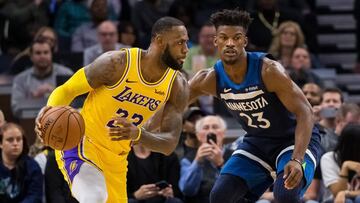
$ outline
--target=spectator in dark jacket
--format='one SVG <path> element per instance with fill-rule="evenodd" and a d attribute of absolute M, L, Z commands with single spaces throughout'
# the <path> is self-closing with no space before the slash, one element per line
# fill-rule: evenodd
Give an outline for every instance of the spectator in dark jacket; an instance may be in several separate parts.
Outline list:
<path fill-rule="evenodd" d="M 178 184 L 180 172 L 180 167 L 178 158 L 174 153 L 168 156 L 151 151 L 140 144 L 136 144 L 132 149 L 128 156 L 127 190 L 129 201 L 129 203 L 182 203 L 181 199 L 181 193 L 178 187 Z M 168 184 L 163 187 L 155 183 L 161 181 L 166 181 Z"/>
<path fill-rule="evenodd" d="M 41 203 L 42 199 L 43 182 L 43 178 L 40 167 L 38 165 L 34 160 L 27 155 L 28 151 L 28 148 L 24 131 L 20 126 L 14 123 L 7 123 L 2 126 L 0 133 L 0 146 L 1 150 L 0 163 L 0 202 L 5 203 Z"/>

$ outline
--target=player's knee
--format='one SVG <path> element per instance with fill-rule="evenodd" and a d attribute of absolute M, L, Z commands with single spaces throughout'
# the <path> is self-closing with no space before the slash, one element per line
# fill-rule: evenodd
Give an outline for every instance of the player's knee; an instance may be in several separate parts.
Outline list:
<path fill-rule="evenodd" d="M 295 203 L 300 202 L 300 197 L 301 187 L 303 184 L 303 180 L 298 186 L 293 189 L 289 190 L 284 187 L 284 184 L 283 173 L 280 173 L 274 184 L 274 197 L 276 201 L 276 202 L 287 203 Z"/>
<path fill-rule="evenodd" d="M 105 203 L 107 200 L 108 196 L 107 191 L 104 191 L 102 187 L 96 187 L 96 186 L 92 188 L 91 192 L 87 193 L 87 192 L 82 193 L 79 198 L 78 201 L 81 203 Z"/>
<path fill-rule="evenodd" d="M 218 177 L 218 178 L 214 185 L 210 194 L 210 202 L 213 203 L 234 202 L 238 202 L 246 193 L 248 189 L 247 188 L 245 181 L 244 182 L 241 178 L 231 175 L 227 174 L 223 174 Z"/>
<path fill-rule="evenodd" d="M 104 203 L 107 201 L 108 195 L 106 186 L 105 179 L 101 172 L 97 169 L 91 165 L 87 164 L 83 164 L 80 169 L 80 171 L 75 177 L 73 181 L 72 187 L 71 189 L 74 196 L 80 203 Z M 96 184 L 92 183 L 96 182 Z"/>

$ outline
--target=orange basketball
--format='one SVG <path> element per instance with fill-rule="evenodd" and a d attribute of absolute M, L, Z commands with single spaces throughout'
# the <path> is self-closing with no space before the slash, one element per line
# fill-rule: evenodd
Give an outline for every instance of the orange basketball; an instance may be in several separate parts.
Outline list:
<path fill-rule="evenodd" d="M 71 107 L 67 106 L 56 106 L 58 107 L 53 107 L 47 111 L 46 111 L 41 120 L 41 124 L 42 138 L 45 145 L 57 150 L 67 150 L 73 148 L 79 144 L 84 134 L 85 130 L 85 124 L 83 119 L 80 113 L 76 110 Z"/>

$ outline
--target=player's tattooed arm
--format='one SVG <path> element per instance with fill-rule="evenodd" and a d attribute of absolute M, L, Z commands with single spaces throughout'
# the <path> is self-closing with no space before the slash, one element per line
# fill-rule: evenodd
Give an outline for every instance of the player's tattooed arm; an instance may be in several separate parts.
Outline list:
<path fill-rule="evenodd" d="M 190 88 L 189 104 L 193 103 L 199 96 L 204 95 L 211 95 L 216 96 L 216 79 L 215 70 L 212 68 L 208 68 L 210 69 L 205 69 L 198 72 L 193 78 L 189 80 L 189 90 Z"/>
<path fill-rule="evenodd" d="M 140 143 L 144 145 L 153 151 L 159 152 L 168 155 L 174 151 L 178 143 L 182 128 L 182 116 L 185 109 L 187 105 L 189 94 L 189 90 L 187 82 L 184 76 L 179 73 L 173 86 L 170 97 L 168 101 L 165 105 L 164 110 L 162 114 L 162 118 L 160 120 L 160 133 L 153 133 L 146 130 L 142 130 L 141 136 Z"/>
<path fill-rule="evenodd" d="M 94 62 L 85 67 L 85 74 L 89 84 L 94 89 L 99 87 L 103 85 L 110 86 L 115 84 L 122 76 L 124 72 L 127 61 L 126 56 L 126 51 L 110 51 L 112 52 L 107 52 L 98 57 Z"/>

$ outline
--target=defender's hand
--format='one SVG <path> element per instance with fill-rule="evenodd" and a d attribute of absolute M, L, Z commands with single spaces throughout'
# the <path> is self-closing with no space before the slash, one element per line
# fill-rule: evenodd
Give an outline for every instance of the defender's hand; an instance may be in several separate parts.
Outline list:
<path fill-rule="evenodd" d="M 284 170 L 284 174 L 283 178 L 286 179 L 284 183 L 285 184 L 285 188 L 289 190 L 294 189 L 301 181 L 303 176 L 303 172 L 302 167 L 299 162 L 293 161 L 289 161 L 285 167 Z"/>
<path fill-rule="evenodd" d="M 112 141 L 130 140 L 134 140 L 138 137 L 140 129 L 133 124 L 132 123 L 132 122 L 122 117 L 114 117 L 114 124 L 112 124 L 116 127 L 108 127 L 110 136 Z"/>
<path fill-rule="evenodd" d="M 51 106 L 46 106 L 42 108 L 39 112 L 37 117 L 35 121 L 35 129 L 34 129 L 36 134 L 39 138 L 41 141 L 42 143 L 43 141 L 43 137 L 41 129 L 42 129 L 41 122 L 40 122 L 42 119 L 44 115 L 48 110 L 52 108 Z"/>

